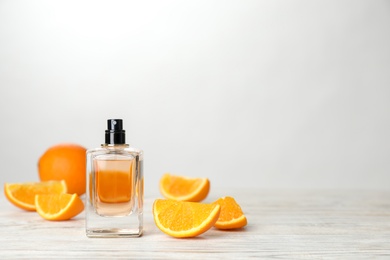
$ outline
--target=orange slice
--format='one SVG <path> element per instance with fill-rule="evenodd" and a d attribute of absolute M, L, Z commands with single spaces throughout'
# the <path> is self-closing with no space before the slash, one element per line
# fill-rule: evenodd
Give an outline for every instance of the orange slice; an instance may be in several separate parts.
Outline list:
<path fill-rule="evenodd" d="M 220 205 L 221 207 L 221 212 L 219 217 L 217 221 L 214 226 L 219 229 L 234 229 L 243 227 L 247 224 L 247 220 L 241 208 L 235 200 L 231 197 L 223 197 L 214 202 L 213 204 Z"/>
<path fill-rule="evenodd" d="M 209 192 L 210 188 L 210 181 L 206 178 L 192 178 L 181 176 L 177 176 L 167 173 L 162 176 L 160 180 L 160 190 L 163 196 L 168 199 L 180 200 L 181 201 L 199 202 L 206 198 Z"/>
<path fill-rule="evenodd" d="M 16 183 L 4 183 L 4 192 L 6 197 L 11 203 L 20 208 L 27 210 L 33 211 L 36 209 L 34 199 L 35 201 L 35 195 L 40 194 L 49 194 L 53 193 L 56 194 L 67 193 L 67 187 L 65 181 L 47 181 L 45 182 L 38 182 Z"/>
<path fill-rule="evenodd" d="M 156 199 L 153 205 L 153 214 L 156 225 L 161 231 L 171 236 L 180 238 L 197 236 L 205 232 L 211 228 L 218 219 L 220 212 L 220 206 L 217 204 L 208 204 L 192 202 L 187 202 L 172 200 Z"/>
<path fill-rule="evenodd" d="M 45 219 L 50 220 L 67 220 L 74 217 L 83 211 L 84 205 L 82 201 L 76 193 L 74 194 L 52 194 L 36 195 L 35 200 L 36 209 L 39 215 Z"/>

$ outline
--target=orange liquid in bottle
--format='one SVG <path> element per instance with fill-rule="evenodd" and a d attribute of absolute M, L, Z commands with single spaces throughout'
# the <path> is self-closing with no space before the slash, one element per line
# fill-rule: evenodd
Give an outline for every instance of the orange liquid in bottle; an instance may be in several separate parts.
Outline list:
<path fill-rule="evenodd" d="M 98 198 L 100 202 L 109 203 L 115 203 L 128 202 L 131 200 L 132 188 L 132 179 L 131 172 L 110 171 L 106 171 L 102 170 L 103 171 L 98 171 L 96 175 L 97 191 Z"/>
<path fill-rule="evenodd" d="M 98 214 L 109 216 L 118 216 L 130 214 L 132 210 L 133 200 L 132 202 L 133 194 L 133 179 L 134 177 L 133 160 L 122 160 L 118 161 L 104 160 L 96 161 L 95 181 L 96 185 L 95 201 Z"/>

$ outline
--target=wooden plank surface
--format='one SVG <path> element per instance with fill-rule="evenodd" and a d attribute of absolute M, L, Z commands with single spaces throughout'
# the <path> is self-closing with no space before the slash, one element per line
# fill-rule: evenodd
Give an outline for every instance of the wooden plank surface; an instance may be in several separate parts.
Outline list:
<path fill-rule="evenodd" d="M 5 198 L 3 194 L 0 198 L 0 258 L 38 258 L 42 259 L 55 258 L 89 258 L 177 259 L 225 259 L 272 258 L 291 259 L 295 258 L 308 259 L 317 258 L 358 259 L 377 258 L 390 259 L 390 192 L 368 191 L 267 191 L 245 190 L 229 190 L 228 193 L 220 191 L 213 192 L 206 201 L 210 202 L 221 196 L 229 195 L 234 196 L 241 205 L 248 219 L 248 227 L 235 231 L 221 231 L 212 229 L 197 238 L 187 239 L 177 239 L 169 237 L 158 230 L 154 223 L 151 210 L 152 204 L 157 195 L 146 198 L 144 215 L 145 233 L 141 238 L 87 238 L 85 234 L 83 213 L 71 221 L 51 222 L 41 219 L 35 212 L 25 212 L 14 207 Z"/>

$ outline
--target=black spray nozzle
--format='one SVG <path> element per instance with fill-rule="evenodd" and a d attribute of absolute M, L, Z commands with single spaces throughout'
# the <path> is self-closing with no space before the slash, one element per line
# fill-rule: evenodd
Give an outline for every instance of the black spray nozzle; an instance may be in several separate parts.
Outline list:
<path fill-rule="evenodd" d="M 108 120 L 107 121 L 107 128 L 108 130 L 112 130 L 116 131 L 119 130 L 123 130 L 122 119 L 110 119 Z"/>
<path fill-rule="evenodd" d="M 111 119 L 107 120 L 107 128 L 108 128 L 105 132 L 105 143 L 108 144 L 125 144 L 125 130 L 123 130 L 123 128 L 122 119 Z"/>

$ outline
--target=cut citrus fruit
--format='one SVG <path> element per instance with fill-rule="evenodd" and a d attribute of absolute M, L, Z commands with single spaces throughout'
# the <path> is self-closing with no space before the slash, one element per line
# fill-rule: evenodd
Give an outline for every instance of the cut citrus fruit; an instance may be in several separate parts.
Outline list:
<path fill-rule="evenodd" d="M 163 196 L 168 199 L 180 200 L 181 201 L 199 202 L 206 198 L 209 192 L 210 188 L 210 181 L 206 178 L 192 178 L 181 176 L 177 176 L 167 173 L 162 176 L 160 180 L 160 190 Z"/>
<path fill-rule="evenodd" d="M 247 220 L 241 208 L 235 200 L 231 197 L 223 197 L 214 202 L 213 204 L 220 205 L 221 207 L 221 212 L 217 221 L 214 226 L 219 229 L 232 229 L 244 227 L 247 223 Z"/>
<path fill-rule="evenodd" d="M 36 209 L 39 215 L 45 219 L 50 220 L 67 220 L 74 217 L 83 211 L 84 205 L 82 201 L 76 193 L 74 194 L 52 194 L 36 195 L 35 200 Z"/>
<path fill-rule="evenodd" d="M 33 211 L 35 210 L 35 195 L 40 194 L 59 194 L 67 192 L 67 187 L 65 181 L 49 181 L 45 182 L 38 182 L 16 183 L 4 183 L 4 192 L 6 197 L 11 203 L 20 208 Z"/>
<path fill-rule="evenodd" d="M 161 231 L 171 236 L 184 238 L 185 237 L 195 237 L 207 231 L 214 225 L 218 218 L 220 213 L 220 206 L 217 204 L 210 204 L 191 202 L 186 202 L 174 200 L 156 199 L 153 205 L 153 214 L 156 225 Z"/>

